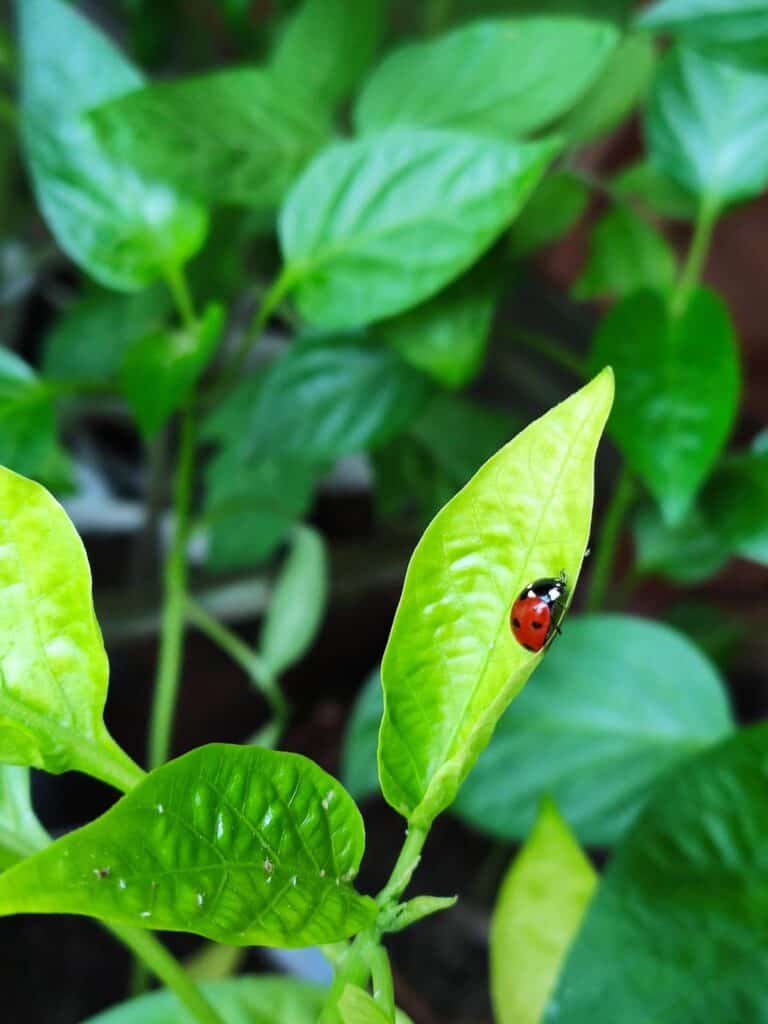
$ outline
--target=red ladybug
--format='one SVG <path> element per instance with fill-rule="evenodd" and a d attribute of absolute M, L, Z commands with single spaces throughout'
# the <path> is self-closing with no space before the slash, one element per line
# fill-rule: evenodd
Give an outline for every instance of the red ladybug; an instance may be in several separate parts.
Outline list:
<path fill-rule="evenodd" d="M 568 589 L 565 572 L 561 571 L 559 578 L 544 578 L 536 580 L 524 588 L 515 601 L 510 612 L 510 624 L 515 639 L 527 650 L 535 653 L 541 651 L 560 630 L 559 625 L 565 612 L 565 601 Z"/>

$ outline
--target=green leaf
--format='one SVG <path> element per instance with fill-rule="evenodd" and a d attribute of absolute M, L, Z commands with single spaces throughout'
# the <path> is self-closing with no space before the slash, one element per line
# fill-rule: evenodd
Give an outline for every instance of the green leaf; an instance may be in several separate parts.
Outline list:
<path fill-rule="evenodd" d="M 150 439 L 162 428 L 172 414 L 187 402 L 197 382 L 218 346 L 224 320 L 224 312 L 221 306 L 212 304 L 207 307 L 195 328 L 184 326 L 173 330 L 167 329 L 146 335 L 133 343 L 126 351 L 120 373 L 120 386 L 145 437 Z"/>
<path fill-rule="evenodd" d="M 140 772 L 109 735 L 102 718 L 108 680 L 108 662 L 92 604 L 90 571 L 83 545 L 63 509 L 42 486 L 0 467 L 0 581 L 4 594 L 0 616 L 0 633 L 5 639 L 0 655 L 0 762 L 38 767 L 56 773 L 78 769 L 121 787 L 133 785 Z"/>
<path fill-rule="evenodd" d="M 396 125 L 440 127 L 510 139 L 539 130 L 567 111 L 587 90 L 604 66 L 619 37 L 616 28 L 607 21 L 575 17 L 524 17 L 470 22 L 431 41 L 408 44 L 391 53 L 370 76 L 359 97 L 353 116 L 358 132 L 375 132 Z"/>
<path fill-rule="evenodd" d="M 51 482 L 68 483 L 70 470 L 68 457 L 59 444 L 53 395 L 50 389 L 22 359 L 8 349 L 0 348 L 0 464 L 22 473 Z"/>
<path fill-rule="evenodd" d="M 522 257 L 568 233 L 584 213 L 589 201 L 589 192 L 585 184 L 566 171 L 556 171 L 543 178 L 532 194 L 509 231 L 510 254 L 515 257 Z"/>
<path fill-rule="evenodd" d="M 39 206 L 55 237 L 67 254 L 102 284 L 121 290 L 138 290 L 158 276 L 166 267 L 183 263 L 201 246 L 206 230 L 205 211 L 173 192 L 166 184 L 140 178 L 133 169 L 113 160 L 100 144 L 84 115 L 87 109 L 141 86 L 140 74 L 113 48 L 110 42 L 68 4 L 55 0 L 17 0 L 21 57 L 21 131 L 27 160 Z"/>
<path fill-rule="evenodd" d="M 321 534 L 307 526 L 298 526 L 293 532 L 291 547 L 271 595 L 260 636 L 259 652 L 273 675 L 278 676 L 302 658 L 312 645 L 320 626 L 326 608 L 328 587 L 328 569 L 326 548 Z"/>
<path fill-rule="evenodd" d="M 351 887 L 364 849 L 363 823 L 357 808 L 342 786 L 313 762 L 303 756 L 253 747 L 210 743 L 156 769 L 100 818 L 60 839 L 0 876 L 0 913 L 75 913 L 146 928 L 190 932 L 233 945 L 303 946 L 340 940 L 369 925 L 376 916 L 375 903 Z"/>
<path fill-rule="evenodd" d="M 565 138 L 569 146 L 580 146 L 607 133 L 619 124 L 643 98 L 650 83 L 656 60 L 654 48 L 649 38 L 643 33 L 627 34 L 616 46 L 598 77 L 577 104 L 556 127 L 557 132 Z"/>
<path fill-rule="evenodd" d="M 131 343 L 160 328 L 166 321 L 170 308 L 170 299 L 166 288 L 159 285 L 139 292 L 124 294 L 101 291 L 91 292 L 65 309 L 45 338 L 43 357 L 44 376 L 66 380 L 86 380 L 96 382 L 111 382 L 116 378 L 127 350 Z"/>
<path fill-rule="evenodd" d="M 108 103 L 90 114 L 92 123 L 109 152 L 129 166 L 167 182 L 209 205 L 225 203 L 268 208 L 276 207 L 306 162 L 329 138 L 330 128 L 326 117 L 300 88 L 290 86 L 261 69 L 237 68 L 203 74 L 176 81 L 150 85 Z"/>
<path fill-rule="evenodd" d="M 300 310 L 310 321 L 326 327 L 355 326 L 394 315 L 434 295 L 469 266 L 485 251 L 520 209 L 556 149 L 552 141 L 515 145 L 449 132 L 401 129 L 331 146 L 315 158 L 289 194 L 280 216 L 280 240 L 287 265 L 286 280 L 293 285 Z"/>
<path fill-rule="evenodd" d="M 393 1024 L 395 1018 L 386 1013 L 365 990 L 351 984 L 347 984 L 338 1002 L 338 1008 L 343 1024 Z"/>
<path fill-rule="evenodd" d="M 350 93 L 368 66 L 379 43 L 384 27 L 385 6 L 381 0 L 358 0 L 352 8 L 346 0 L 304 0 L 285 28 L 272 57 L 271 66 L 277 78 L 286 85 L 303 87 L 315 102 L 331 108 Z"/>
<path fill-rule="evenodd" d="M 768 76 L 713 59 L 683 47 L 676 47 L 664 59 L 653 84 L 646 119 L 646 133 L 651 157 L 659 170 L 693 193 L 709 208 L 716 209 L 726 202 L 753 197 L 761 192 L 768 182 Z"/>
<path fill-rule="evenodd" d="M 228 1024 L 316 1024 L 325 996 L 325 990 L 319 986 L 288 977 L 258 975 L 233 978 L 200 985 L 202 992 Z M 84 1024 L 196 1024 L 195 1018 L 179 1004 L 173 993 L 165 990 L 143 995 L 111 1008 L 88 1019 Z"/>
<path fill-rule="evenodd" d="M 730 553 L 716 527 L 708 521 L 700 506 L 693 506 L 679 525 L 670 526 L 664 520 L 656 506 L 648 503 L 639 507 L 633 521 L 633 534 L 635 542 L 636 568 L 641 573 L 659 573 L 676 583 L 688 585 L 704 581 L 719 571 L 728 559 Z"/>
<path fill-rule="evenodd" d="M 407 362 L 426 373 L 448 388 L 459 388 L 473 378 L 481 367 L 490 330 L 498 287 L 497 274 L 483 262 L 433 298 L 398 316 L 378 323 L 375 333 L 395 348 Z"/>
<path fill-rule="evenodd" d="M 716 748 L 687 763 L 666 778 L 609 865 L 575 941 L 544 1019 L 550 1024 L 589 1024 L 604 1017 L 606 1006 L 616 1021 L 652 1021 L 656 1024 L 698 1024 L 703 1021 L 762 1021 L 768 1014 L 768 991 L 757 981 L 768 967 L 768 954 L 764 940 L 767 913 L 764 876 L 765 837 L 768 832 L 768 805 L 765 799 L 765 768 L 768 755 L 768 726 L 762 725 L 740 732 Z"/>
<path fill-rule="evenodd" d="M 383 698 L 380 669 L 376 667 L 367 677 L 361 689 L 346 726 L 341 753 L 341 778 L 350 793 L 357 801 L 378 791 L 376 752 L 383 710 Z"/>
<path fill-rule="evenodd" d="M 573 287 L 574 297 L 585 299 L 608 296 L 618 298 L 646 288 L 668 293 L 673 288 L 677 273 L 677 261 L 673 251 L 661 234 L 628 207 L 615 206 L 595 223 L 590 232 L 588 261 Z"/>
<path fill-rule="evenodd" d="M 29 771 L 26 767 L 0 764 L 0 872 L 16 862 L 44 847 L 48 841 L 48 836 L 37 818 L 31 805 Z"/>
<path fill-rule="evenodd" d="M 720 297 L 702 287 L 693 292 L 686 311 L 677 318 L 669 316 L 663 297 L 650 291 L 631 295 L 615 306 L 601 322 L 593 343 L 589 364 L 594 368 L 608 363 L 614 365 L 617 381 L 617 396 L 610 427 L 631 468 L 640 476 L 658 502 L 668 524 L 679 525 L 719 455 L 732 426 L 738 404 L 740 376 L 737 350 L 729 315 Z"/>
<path fill-rule="evenodd" d="M 691 755 L 720 741 L 734 728 L 723 682 L 715 668 L 683 634 L 657 622 L 624 615 L 596 614 L 568 620 L 532 684 L 501 718 L 490 744 L 461 789 L 453 809 L 463 819 L 483 831 L 505 839 L 520 839 L 528 832 L 540 796 L 550 793 L 582 842 L 599 846 L 616 842 L 632 823 L 658 777 Z"/>
<path fill-rule="evenodd" d="M 714 55 L 753 65 L 764 70 L 768 68 L 768 8 L 763 0 L 660 0 L 641 13 L 637 22 L 643 27 L 670 33 L 680 40 Z"/>
<path fill-rule="evenodd" d="M 532 831 L 507 873 L 500 889 L 493 916 L 490 937 L 491 989 L 496 1021 L 500 1024 L 539 1024 L 549 995 L 555 984 L 561 965 L 576 934 L 597 882 L 597 875 L 552 801 L 544 800 Z"/>
<path fill-rule="evenodd" d="M 378 751 L 380 783 L 386 800 L 417 827 L 425 827 L 454 800 L 457 790 L 485 745 L 505 708 L 520 691 L 541 659 L 516 644 L 508 624 L 509 610 L 517 594 L 529 580 L 566 571 L 571 588 L 575 586 L 589 534 L 592 508 L 594 456 L 613 398 L 613 377 L 609 369 L 536 421 L 493 456 L 435 518 L 419 541 L 411 560 L 382 665 L 385 706 Z"/>
<path fill-rule="evenodd" d="M 672 179 L 664 175 L 648 160 L 641 160 L 627 167 L 613 178 L 612 188 L 617 198 L 632 200 L 639 203 L 650 212 L 674 219 L 692 220 L 696 217 L 697 205 L 695 197 Z"/>

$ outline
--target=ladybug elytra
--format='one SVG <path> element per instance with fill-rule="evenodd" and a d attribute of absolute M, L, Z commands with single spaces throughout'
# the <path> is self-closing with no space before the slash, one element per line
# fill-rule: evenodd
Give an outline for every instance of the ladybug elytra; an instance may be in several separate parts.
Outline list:
<path fill-rule="evenodd" d="M 524 587 L 512 606 L 510 614 L 510 624 L 515 639 L 527 650 L 534 653 L 541 651 L 560 630 L 559 625 L 565 612 L 565 600 L 568 590 L 565 572 L 561 571 L 559 578 L 541 578 Z"/>

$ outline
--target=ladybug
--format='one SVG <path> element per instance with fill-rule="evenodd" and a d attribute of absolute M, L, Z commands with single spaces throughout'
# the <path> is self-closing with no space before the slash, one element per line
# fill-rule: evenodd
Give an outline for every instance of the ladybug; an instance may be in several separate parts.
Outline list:
<path fill-rule="evenodd" d="M 565 572 L 562 570 L 558 578 L 541 578 L 531 583 L 524 588 L 515 601 L 510 612 L 510 625 L 515 639 L 527 650 L 535 653 L 542 650 L 560 630 L 559 625 L 565 612 L 565 600 L 568 590 Z"/>

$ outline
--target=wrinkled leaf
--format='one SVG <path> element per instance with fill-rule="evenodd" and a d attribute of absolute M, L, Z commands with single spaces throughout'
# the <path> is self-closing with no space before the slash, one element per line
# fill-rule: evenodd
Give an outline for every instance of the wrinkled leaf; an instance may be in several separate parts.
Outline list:
<path fill-rule="evenodd" d="M 225 203 L 268 208 L 276 206 L 306 162 L 324 144 L 331 132 L 326 119 L 300 88 L 290 86 L 261 69 L 237 68 L 203 74 L 171 82 L 154 84 L 117 99 L 91 113 L 91 120 L 108 150 L 131 167 L 169 183 L 209 205 Z"/>
<path fill-rule="evenodd" d="M 588 260 L 573 288 L 573 295 L 580 299 L 603 297 L 621 298 L 630 293 L 644 289 L 654 289 L 660 292 L 668 292 L 674 284 L 677 272 L 677 262 L 673 251 L 661 234 L 628 207 L 616 206 L 598 220 L 590 231 Z"/>
<path fill-rule="evenodd" d="M 159 767 L 96 821 L 67 835 L 0 876 L 0 913 L 72 913 L 105 918 L 117 923 L 173 931 L 187 931 L 234 945 L 302 946 L 339 940 L 370 924 L 376 913 L 374 902 L 351 887 L 364 849 L 364 830 L 358 810 L 341 785 L 310 760 L 295 754 L 224 744 L 210 744 Z"/>
<path fill-rule="evenodd" d="M 768 69 L 768 8 L 763 0 L 660 0 L 640 13 L 639 24 L 646 28 L 670 33 L 682 41 L 718 56 L 753 65 L 764 70 Z"/>
<path fill-rule="evenodd" d="M 132 785 L 141 773 L 108 734 L 102 718 L 108 680 L 108 662 L 92 604 L 90 571 L 83 545 L 63 509 L 42 486 L 0 467 L 0 584 L 3 590 L 0 618 L 0 679 L 0 761 L 43 768 L 56 773 L 78 769 L 121 787 Z"/>
<path fill-rule="evenodd" d="M 662 174 L 647 158 L 630 165 L 615 176 L 611 186 L 617 198 L 635 201 L 650 212 L 674 219 L 690 220 L 695 218 L 697 210 L 696 198 L 673 179 Z"/>
<path fill-rule="evenodd" d="M 435 294 L 475 261 L 519 211 L 555 151 L 552 141 L 514 145 L 452 132 L 398 129 L 358 140 L 335 144 L 316 157 L 288 195 L 280 216 L 280 240 L 299 310 L 312 322 L 328 327 L 356 326 L 399 313 Z"/>
<path fill-rule="evenodd" d="M 40 209 L 61 247 L 94 278 L 111 288 L 136 291 L 158 277 L 165 268 L 185 262 L 201 245 L 207 228 L 204 210 L 177 195 L 167 184 L 141 178 L 134 170 L 114 160 L 102 147 L 84 113 L 91 107 L 142 86 L 141 76 L 103 35 L 69 5 L 56 0 L 17 0 L 21 61 L 21 128 L 26 157 Z"/>
<path fill-rule="evenodd" d="M 607 1006 L 616 1021 L 652 1021 L 656 1024 L 698 1024 L 703 1021 L 761 1021 L 768 1015 L 768 991 L 755 980 L 763 977 L 768 964 L 765 940 L 767 915 L 764 879 L 765 836 L 768 831 L 768 805 L 765 799 L 766 762 L 768 758 L 768 726 L 762 725 L 740 732 L 716 748 L 688 762 L 666 777 L 612 860 L 591 903 L 544 1018 L 550 1024 L 592 1024 L 603 1017 Z"/>
<path fill-rule="evenodd" d="M 293 978 L 260 975 L 232 978 L 200 985 L 202 992 L 228 1024 L 316 1024 L 325 996 L 324 988 Z M 88 1019 L 84 1024 L 196 1024 L 195 1018 L 179 1004 L 174 994 L 166 990 L 143 995 L 111 1008 Z"/>
<path fill-rule="evenodd" d="M 509 232 L 509 243 L 511 255 L 518 257 L 526 255 L 568 233 L 582 215 L 588 205 L 589 193 L 585 184 L 565 171 L 557 171 L 543 178 L 523 208 Z"/>
<path fill-rule="evenodd" d="M 557 18 L 553 16 L 474 21 L 430 41 L 408 44 L 391 53 L 368 78 L 355 107 L 355 123 L 360 132 L 374 132 L 396 125 L 441 127 L 511 139 L 541 129 L 572 106 L 584 94 L 604 66 L 619 36 L 610 22 L 576 17 Z"/>
<path fill-rule="evenodd" d="M 0 872 L 17 861 L 35 852 L 45 846 L 48 841 L 48 836 L 36 816 L 31 804 L 29 771 L 26 767 L 0 764 Z"/>
<path fill-rule="evenodd" d="M 589 534 L 592 507 L 594 454 L 613 398 L 613 375 L 607 369 L 578 392 L 533 423 L 490 459 L 434 519 L 414 550 L 382 665 L 385 706 L 378 751 L 381 788 L 389 804 L 422 828 L 453 801 L 458 788 L 489 739 L 496 722 L 514 696 L 518 694 L 540 659 L 516 644 L 508 624 L 509 608 L 526 581 L 566 571 L 571 587 L 575 585 Z"/>
<path fill-rule="evenodd" d="M 576 934 L 597 882 L 597 875 L 552 801 L 546 799 L 541 806 L 534 827 L 506 875 L 499 892 L 492 920 L 490 940 L 491 988 L 496 1021 L 500 1024 L 538 1024 L 566 954 Z"/>
<path fill-rule="evenodd" d="M 595 368 L 610 362 L 616 371 L 617 393 L 610 429 L 632 469 L 640 476 L 658 502 L 668 524 L 680 523 L 721 451 L 732 426 L 738 404 L 740 377 L 737 348 L 728 312 L 719 296 L 701 287 L 695 290 L 683 315 L 670 317 L 662 296 L 648 291 L 631 295 L 611 310 L 600 324 L 593 343 L 589 364 Z"/>

